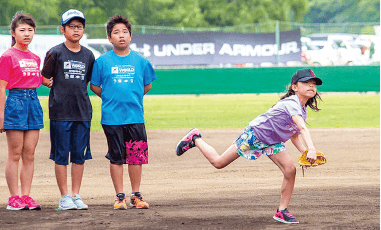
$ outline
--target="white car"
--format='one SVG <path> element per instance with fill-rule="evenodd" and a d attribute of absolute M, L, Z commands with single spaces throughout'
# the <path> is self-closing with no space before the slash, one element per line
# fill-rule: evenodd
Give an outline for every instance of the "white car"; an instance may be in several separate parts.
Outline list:
<path fill-rule="evenodd" d="M 302 43 L 302 60 L 310 65 L 315 66 L 325 66 L 332 65 L 332 63 L 328 56 L 325 52 L 321 50 L 317 47 L 310 43 Z"/>
<path fill-rule="evenodd" d="M 331 65 L 335 65 L 339 64 L 339 59 L 340 55 L 338 51 L 338 47 L 335 42 L 331 41 L 313 41 L 309 43 L 310 45 L 315 47 L 318 48 L 319 52 L 314 52 L 316 53 L 312 54 L 317 56 L 318 54 L 325 57 L 325 58 L 329 60 L 330 64 Z"/>
<path fill-rule="evenodd" d="M 346 65 L 353 65 L 358 64 L 359 61 L 363 59 L 362 56 L 366 54 L 362 53 L 360 46 L 353 41 L 351 40 L 344 40 L 339 46 L 338 50 L 340 55 L 340 63 Z"/>
<path fill-rule="evenodd" d="M 101 53 L 103 53 L 113 49 L 113 45 L 110 43 L 108 39 L 87 39 L 87 45 L 91 47 Z"/>
<path fill-rule="evenodd" d="M 337 41 L 350 40 L 354 40 L 355 36 L 356 35 L 351 34 L 339 33 L 323 33 L 319 34 L 311 34 L 306 37 L 310 38 L 313 41 Z"/>

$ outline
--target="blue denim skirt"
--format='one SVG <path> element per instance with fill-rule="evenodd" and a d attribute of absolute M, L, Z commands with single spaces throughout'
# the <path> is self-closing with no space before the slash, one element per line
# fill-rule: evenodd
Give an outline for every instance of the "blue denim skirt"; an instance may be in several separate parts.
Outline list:
<path fill-rule="evenodd" d="M 43 118 L 43 113 L 41 105 L 37 95 L 36 89 L 9 89 L 8 96 L 5 104 L 4 119 L 4 130 L 30 130 L 41 129 L 44 127 Z"/>

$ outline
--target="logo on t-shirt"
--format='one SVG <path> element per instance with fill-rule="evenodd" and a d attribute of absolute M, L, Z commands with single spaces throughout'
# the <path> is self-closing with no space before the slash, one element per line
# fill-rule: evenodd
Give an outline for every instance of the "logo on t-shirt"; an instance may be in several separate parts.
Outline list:
<path fill-rule="evenodd" d="M 31 60 L 23 59 L 24 60 L 20 60 L 19 63 L 20 67 L 24 68 L 27 67 L 37 68 L 38 66 L 36 61 L 35 60 Z"/>
<path fill-rule="evenodd" d="M 131 65 L 116 65 L 118 66 L 111 67 L 111 74 L 113 74 L 113 79 L 114 83 L 133 83 L 134 81 L 135 71 L 135 67 Z"/>
<path fill-rule="evenodd" d="M 134 67 L 129 65 L 127 65 L 123 66 L 111 67 L 111 73 L 114 74 L 125 74 L 130 75 L 135 73 L 135 69 Z"/>
<path fill-rule="evenodd" d="M 68 62 L 64 62 L 64 69 L 77 69 L 81 70 L 86 68 L 86 64 L 79 61 L 66 61 Z"/>
<path fill-rule="evenodd" d="M 71 69 L 72 67 L 71 66 L 71 62 L 64 62 L 64 69 Z"/>
<path fill-rule="evenodd" d="M 119 67 L 112 67 L 111 72 L 113 74 L 118 74 L 119 73 L 118 68 Z"/>

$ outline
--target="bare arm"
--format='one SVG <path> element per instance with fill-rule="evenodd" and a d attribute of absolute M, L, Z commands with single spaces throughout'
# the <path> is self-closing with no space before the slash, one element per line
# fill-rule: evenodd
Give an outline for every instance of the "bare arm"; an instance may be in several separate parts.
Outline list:
<path fill-rule="evenodd" d="M 4 132 L 4 112 L 5 108 L 6 94 L 6 87 L 8 83 L 7 81 L 1 80 L 0 81 L 0 133 Z"/>
<path fill-rule="evenodd" d="M 298 134 L 296 134 L 292 136 L 290 140 L 291 140 L 291 141 L 298 150 L 302 153 L 304 153 L 306 149 L 306 148 L 302 142 Z"/>
<path fill-rule="evenodd" d="M 101 97 L 101 92 L 102 88 L 98 86 L 96 86 L 90 83 L 90 88 L 97 96 Z"/>
<path fill-rule="evenodd" d="M 42 77 L 42 84 L 47 87 L 50 88 L 52 87 L 53 83 L 53 79 L 51 78 L 49 79 L 43 76 Z"/>
<path fill-rule="evenodd" d="M 292 118 L 294 122 L 297 126 L 300 131 L 301 135 L 303 138 L 308 148 L 307 159 L 310 163 L 314 163 L 317 158 L 316 157 L 316 150 L 313 143 L 308 129 L 307 128 L 303 119 L 300 115 L 293 115 Z"/>
<path fill-rule="evenodd" d="M 152 85 L 151 86 L 151 82 L 150 84 L 144 86 L 144 95 L 150 90 Z"/>

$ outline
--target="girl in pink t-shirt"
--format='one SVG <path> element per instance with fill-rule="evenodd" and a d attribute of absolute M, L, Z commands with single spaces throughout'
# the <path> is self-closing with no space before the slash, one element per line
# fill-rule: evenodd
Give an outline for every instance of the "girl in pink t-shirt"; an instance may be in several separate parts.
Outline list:
<path fill-rule="evenodd" d="M 32 40 L 35 32 L 36 25 L 33 17 L 27 14 L 16 13 L 11 24 L 12 47 L 5 52 L 0 58 L 0 133 L 6 132 L 8 144 L 8 155 L 5 174 L 11 197 L 9 197 L 7 209 L 12 210 L 41 209 L 39 204 L 30 197 L 31 186 L 34 169 L 34 153 L 39 137 L 39 131 L 44 127 L 43 122 L 43 112 L 35 89 L 40 86 L 42 82 L 42 78 L 40 72 L 40 58 L 27 49 Z M 18 180 L 18 168 L 21 157 L 21 163 L 20 172 L 21 192 L 19 191 Z M 8 97 L 6 97 L 6 89 L 8 89 Z"/>

